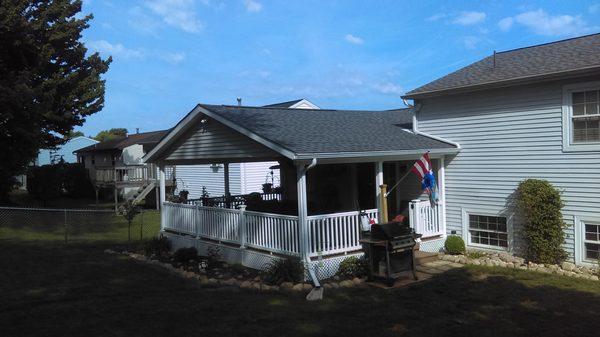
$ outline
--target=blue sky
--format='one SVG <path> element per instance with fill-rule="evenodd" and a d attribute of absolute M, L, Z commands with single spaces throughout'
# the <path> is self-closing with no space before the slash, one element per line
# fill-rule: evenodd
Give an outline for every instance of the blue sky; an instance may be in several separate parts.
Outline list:
<path fill-rule="evenodd" d="M 90 27 L 82 36 L 90 51 L 98 51 L 104 56 L 112 55 L 114 60 L 106 77 L 106 103 L 103 110 L 90 117 L 80 130 L 92 135 L 103 129 L 118 127 L 148 131 L 170 128 L 198 103 L 236 104 L 236 97 L 242 97 L 244 105 L 261 105 L 304 97 L 324 108 L 357 109 L 390 109 L 402 106 L 401 94 L 488 55 L 495 50 L 500 51 L 593 33 L 600 32 L 600 1 L 478 1 L 466 2 L 422 1 L 370 1 L 164 0 L 85 0 L 82 12 L 95 14 Z"/>

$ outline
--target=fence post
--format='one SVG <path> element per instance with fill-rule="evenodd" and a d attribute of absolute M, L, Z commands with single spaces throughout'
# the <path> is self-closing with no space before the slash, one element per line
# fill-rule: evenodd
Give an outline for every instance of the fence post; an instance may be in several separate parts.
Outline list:
<path fill-rule="evenodd" d="M 419 202 L 420 200 L 415 199 L 411 201 L 409 205 L 409 216 L 410 226 L 414 231 L 418 233 L 418 217 L 419 209 L 418 211 Z"/>
<path fill-rule="evenodd" d="M 245 248 L 246 238 L 246 209 L 247 205 L 239 205 L 240 212 L 240 216 L 238 228 L 239 234 L 240 248 Z"/>
<path fill-rule="evenodd" d="M 63 210 L 64 214 L 64 236 L 65 244 L 68 244 L 68 232 L 67 215 L 67 210 L 65 209 Z"/>
<path fill-rule="evenodd" d="M 196 205 L 193 220 L 194 218 L 194 227 L 196 239 L 200 239 L 200 231 L 199 218 L 202 219 L 202 217 L 198 215 L 200 215 L 200 205 Z"/>
<path fill-rule="evenodd" d="M 142 209 L 140 213 L 141 213 L 141 217 L 140 230 L 140 241 L 143 241 L 143 218 L 144 210 Z"/>

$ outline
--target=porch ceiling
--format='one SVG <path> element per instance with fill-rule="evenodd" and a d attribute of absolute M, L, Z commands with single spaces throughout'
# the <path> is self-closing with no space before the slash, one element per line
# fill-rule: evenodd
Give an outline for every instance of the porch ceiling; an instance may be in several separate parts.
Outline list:
<path fill-rule="evenodd" d="M 200 104 L 193 110 L 150 152 L 144 158 L 145 162 L 184 163 L 195 164 L 199 163 L 270 160 L 285 158 L 300 161 L 316 158 L 323 162 L 335 162 L 368 161 L 387 159 L 409 159 L 429 150 L 433 155 L 457 153 L 459 149 L 451 142 L 411 132 L 412 116 L 408 109 L 385 111 L 324 110 L 274 108 L 270 107 L 248 107 Z M 198 130 L 209 128 L 216 128 L 210 131 L 214 136 L 198 136 Z M 216 144 L 223 148 L 215 148 Z M 186 144 L 182 150 L 182 144 Z"/>

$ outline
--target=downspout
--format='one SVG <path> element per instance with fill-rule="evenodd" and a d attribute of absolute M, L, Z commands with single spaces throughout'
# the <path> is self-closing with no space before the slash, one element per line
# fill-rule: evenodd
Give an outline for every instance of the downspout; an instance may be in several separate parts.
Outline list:
<path fill-rule="evenodd" d="M 310 268 L 310 260 L 307 253 L 303 257 L 307 267 L 308 267 L 309 275 L 315 287 L 316 288 L 320 288 L 321 286 L 316 274 L 315 270 L 316 266 L 314 268 Z M 305 166 L 305 174 L 311 169 L 316 166 L 317 162 L 317 158 L 313 158 L 309 164 Z"/>
<path fill-rule="evenodd" d="M 412 125 L 413 133 L 417 135 L 421 135 L 442 142 L 450 144 L 454 146 L 459 149 L 461 148 L 460 144 L 440 137 L 423 132 L 419 131 L 418 126 L 418 120 L 417 115 L 420 111 L 422 109 L 423 103 L 419 101 L 415 101 L 414 105 L 409 103 L 406 99 L 402 99 L 404 104 L 409 107 L 413 113 L 413 117 Z"/>

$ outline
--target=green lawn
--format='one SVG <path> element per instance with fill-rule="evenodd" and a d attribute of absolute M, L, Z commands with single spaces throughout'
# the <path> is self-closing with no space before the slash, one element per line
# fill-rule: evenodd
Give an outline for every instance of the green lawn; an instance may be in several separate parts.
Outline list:
<path fill-rule="evenodd" d="M 2 336 L 283 336 L 317 335 L 326 336 L 547 336 L 598 336 L 600 332 L 600 283 L 522 271 L 477 267 L 454 270 L 406 288 L 390 290 L 363 289 L 326 292 L 322 302 L 307 302 L 302 294 L 264 293 L 235 289 L 230 290 L 201 288 L 194 281 L 180 278 L 161 268 L 140 263 L 119 255 L 104 254 L 103 250 L 115 244 L 93 242 L 64 245 L 59 242 L 20 241 L 0 238 L 0 288 L 2 292 L 0 310 L 0 330 Z"/>

